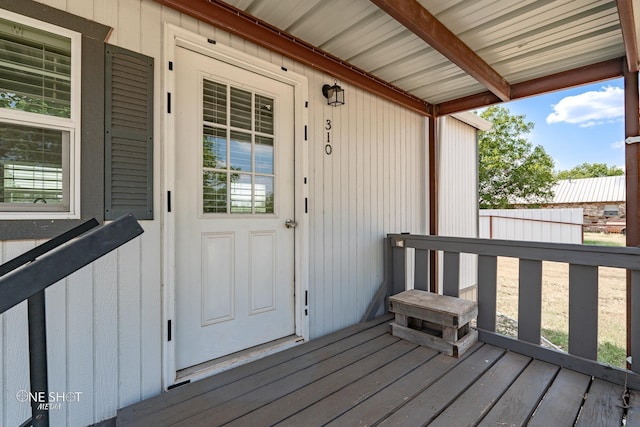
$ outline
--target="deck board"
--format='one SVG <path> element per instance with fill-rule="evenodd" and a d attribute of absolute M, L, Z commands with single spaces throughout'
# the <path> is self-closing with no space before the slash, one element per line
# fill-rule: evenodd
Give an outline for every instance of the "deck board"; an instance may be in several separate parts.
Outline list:
<path fill-rule="evenodd" d="M 268 426 L 306 426 L 425 425 L 440 426 L 463 425 L 572 425 L 577 416 L 577 425 L 621 425 L 623 387 L 601 380 L 593 380 L 588 376 L 488 344 L 479 342 L 459 359 L 447 356 L 390 335 L 388 324 L 391 318 L 387 317 L 324 337 L 203 380 L 189 384 L 119 411 L 116 422 L 117 426 L 213 426 L 217 425 Z M 640 394 L 632 390 L 627 415 L 627 426 L 639 426 Z"/>
<path fill-rule="evenodd" d="M 503 355 L 504 350 L 493 346 L 485 345 L 462 362 L 431 386 L 410 400 L 379 425 L 384 426 L 413 426 L 426 424 L 442 412 L 454 399 L 487 370 Z"/>
<path fill-rule="evenodd" d="M 573 425 L 576 420 L 588 387 L 591 382 L 591 377 L 566 369 L 562 369 L 545 395 L 540 405 L 537 409 L 528 426 L 533 427 L 546 427 L 553 424 L 558 425 Z"/>
<path fill-rule="evenodd" d="M 460 359 L 455 358 L 441 354 L 430 360 L 409 374 L 399 379 L 378 393 L 360 403 L 345 413 L 332 420 L 327 426 L 337 427 L 346 426 L 360 426 L 371 425 L 384 418 L 396 408 L 435 382 L 461 362 L 469 357 L 482 347 L 482 344 L 477 344 Z"/>
<path fill-rule="evenodd" d="M 537 360 L 533 360 L 529 365 L 478 425 L 483 426 L 510 425 L 525 425 L 543 397 L 545 392 L 554 378 L 559 369 L 557 366 Z"/>
<path fill-rule="evenodd" d="M 321 400 L 277 424 L 282 427 L 298 427 L 312 420 L 318 425 L 322 425 L 343 414 L 404 376 L 409 374 L 439 354 L 433 350 L 420 346 L 399 358 L 393 363 L 388 364 L 373 373 L 350 384 L 344 388 Z"/>
<path fill-rule="evenodd" d="M 431 423 L 430 426 L 449 427 L 455 425 L 472 425 L 484 416 L 493 406 L 531 361 L 531 358 L 515 353 L 507 353 L 483 375 Z"/>
<path fill-rule="evenodd" d="M 622 396 L 624 387 L 597 379 L 595 379 L 592 383 L 588 391 L 584 405 L 576 423 L 576 427 L 588 426 L 611 427 L 615 426 L 618 427 L 621 425 L 623 413 L 623 403 Z"/>
<path fill-rule="evenodd" d="M 266 385 L 256 383 L 253 389 L 235 399 L 220 404 L 203 411 L 196 407 L 192 409 L 201 411 L 193 416 L 185 419 L 175 425 L 180 426 L 206 425 L 213 426 L 222 425 L 297 390 L 332 373 L 340 367 L 352 365 L 381 347 L 385 347 L 399 341 L 399 339 L 386 334 L 318 363 Z"/>
<path fill-rule="evenodd" d="M 309 384 L 282 398 L 266 405 L 229 423 L 228 425 L 238 427 L 263 423 L 273 425 L 340 390 L 349 384 L 360 379 L 415 349 L 417 345 L 401 340 L 385 348 L 364 358 L 351 366 L 347 366 L 332 373 L 319 380 Z"/>

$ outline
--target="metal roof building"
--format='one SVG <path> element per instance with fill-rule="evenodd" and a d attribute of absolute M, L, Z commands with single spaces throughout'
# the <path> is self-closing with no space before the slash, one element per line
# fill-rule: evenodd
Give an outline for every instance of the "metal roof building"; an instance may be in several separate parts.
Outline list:
<path fill-rule="evenodd" d="M 554 188 L 554 198 L 548 204 L 586 203 L 601 202 L 621 202 L 626 200 L 626 196 L 625 175 L 621 176 L 614 176 L 591 178 L 560 180 Z"/>

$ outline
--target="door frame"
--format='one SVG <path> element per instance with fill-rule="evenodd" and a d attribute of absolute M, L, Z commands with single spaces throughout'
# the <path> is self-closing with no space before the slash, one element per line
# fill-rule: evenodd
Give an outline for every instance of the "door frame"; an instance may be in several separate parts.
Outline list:
<path fill-rule="evenodd" d="M 305 129 L 308 122 L 308 82 L 305 76 L 295 73 L 285 68 L 207 38 L 169 23 L 165 23 L 162 70 L 161 123 L 162 159 L 161 163 L 164 174 L 162 182 L 161 204 L 162 250 L 162 365 L 162 386 L 164 390 L 176 383 L 175 339 L 172 335 L 176 329 L 170 325 L 175 317 L 176 276 L 175 263 L 175 212 L 169 212 L 169 193 L 175 194 L 176 180 L 175 152 L 176 148 L 176 115 L 170 110 L 175 104 L 170 95 L 175 93 L 176 81 L 176 73 L 170 69 L 170 63 L 174 67 L 180 66 L 175 61 L 176 48 L 184 47 L 204 55 L 245 69 L 292 86 L 294 90 L 294 189 L 294 213 L 297 224 L 294 235 L 294 276 L 295 334 L 307 341 L 309 337 L 309 320 L 306 294 L 309 288 L 309 220 L 305 210 L 309 186 L 305 184 L 305 179 L 308 175 L 308 145 L 305 139 Z"/>

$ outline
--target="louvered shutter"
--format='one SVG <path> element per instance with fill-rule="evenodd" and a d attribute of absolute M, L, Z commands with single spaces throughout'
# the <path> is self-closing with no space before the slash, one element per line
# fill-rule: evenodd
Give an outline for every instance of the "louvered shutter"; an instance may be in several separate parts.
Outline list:
<path fill-rule="evenodd" d="M 107 44 L 105 50 L 105 214 L 105 220 L 115 219 L 126 213 L 132 212 L 138 220 L 153 219 L 153 58 L 118 47 Z"/>

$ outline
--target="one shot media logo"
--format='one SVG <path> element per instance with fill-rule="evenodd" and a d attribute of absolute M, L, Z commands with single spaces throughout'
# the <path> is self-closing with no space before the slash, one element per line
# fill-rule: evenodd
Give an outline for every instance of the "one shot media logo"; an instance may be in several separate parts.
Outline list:
<path fill-rule="evenodd" d="M 52 391 L 48 393 L 42 392 L 31 392 L 24 390 L 19 390 L 16 394 L 16 399 L 22 403 L 36 403 L 38 409 L 46 409 L 53 410 L 61 408 L 63 403 L 69 403 L 80 402 L 82 394 L 82 392 L 56 392 Z"/>

